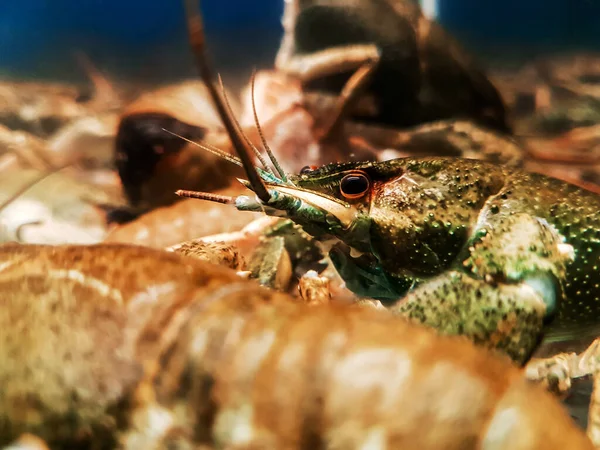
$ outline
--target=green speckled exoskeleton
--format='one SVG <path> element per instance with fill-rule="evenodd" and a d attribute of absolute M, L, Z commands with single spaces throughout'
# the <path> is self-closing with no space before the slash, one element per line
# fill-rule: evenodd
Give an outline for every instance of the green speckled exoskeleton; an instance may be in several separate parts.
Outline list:
<path fill-rule="evenodd" d="M 380 163 L 336 164 L 275 180 L 272 175 L 263 174 L 266 197 L 240 196 L 230 200 L 239 210 L 260 211 L 273 215 L 284 215 L 300 225 L 309 233 L 331 246 L 330 257 L 349 289 L 360 295 L 381 300 L 393 310 L 452 334 L 464 334 L 475 340 L 504 350 L 517 361 L 525 362 L 535 348 L 545 320 L 547 339 L 564 339 L 574 332 L 581 333 L 583 324 L 594 325 L 600 289 L 594 286 L 593 272 L 600 253 L 600 231 L 596 234 L 593 221 L 600 209 L 600 199 L 595 195 L 544 176 L 511 171 L 485 162 L 450 158 L 405 158 Z M 579 220 L 571 215 L 573 209 L 582 211 Z"/>
<path fill-rule="evenodd" d="M 268 215 L 288 218 L 330 247 L 329 256 L 348 288 L 360 295 L 380 300 L 393 311 L 435 328 L 445 334 L 463 335 L 480 344 L 506 353 L 519 364 L 526 363 L 543 338 L 548 342 L 598 335 L 600 304 L 600 196 L 554 179 L 476 160 L 453 158 L 403 158 L 384 162 L 340 163 L 317 168 L 307 167 L 297 175 L 286 174 L 268 150 L 274 168 L 263 162 L 263 168 L 254 167 L 251 155 L 253 148 L 244 137 L 227 107 L 223 94 L 215 88 L 211 71 L 205 59 L 200 18 L 192 15 L 190 25 L 195 53 L 201 72 L 240 158 L 228 157 L 232 162 L 244 166 L 249 181 L 241 180 L 255 195 L 231 197 L 181 191 L 177 194 L 232 204 L 242 211 L 262 211 Z M 544 369 L 531 376 L 545 378 Z"/>

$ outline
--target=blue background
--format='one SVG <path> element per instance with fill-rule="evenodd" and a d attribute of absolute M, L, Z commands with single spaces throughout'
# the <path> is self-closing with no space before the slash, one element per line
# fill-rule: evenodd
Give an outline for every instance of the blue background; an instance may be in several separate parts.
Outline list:
<path fill-rule="evenodd" d="M 0 74 L 26 76 L 77 79 L 85 77 L 73 56 L 75 51 L 83 51 L 100 67 L 108 72 L 117 72 L 122 76 L 143 77 L 147 79 L 159 79 L 190 74 L 191 61 L 187 41 L 182 2 L 178 0 L 0 0 Z M 277 49 L 282 30 L 280 19 L 283 9 L 283 0 L 203 0 L 202 6 L 209 43 L 215 62 L 226 69 L 242 66 L 266 64 L 272 59 Z"/>
<path fill-rule="evenodd" d="M 443 24 L 458 37 L 474 46 L 508 49 L 516 53 L 525 52 L 544 52 L 575 48 L 600 49 L 600 0 L 440 0 L 440 14 Z"/>
<path fill-rule="evenodd" d="M 183 19 L 183 8 L 179 0 L 0 0 L 0 75 L 32 77 L 83 79 L 84 75 L 73 57 L 74 50 L 84 51 L 101 69 L 120 76 L 158 80 L 190 75 L 192 72 Z M 440 0 L 440 21 L 467 46 L 485 55 L 489 48 L 499 52 L 509 49 L 518 54 L 573 47 L 600 47 L 600 0 Z M 284 0 L 203 0 L 203 8 L 211 53 L 220 70 L 233 72 L 248 67 L 269 65 L 276 51 L 281 33 L 280 19 Z"/>

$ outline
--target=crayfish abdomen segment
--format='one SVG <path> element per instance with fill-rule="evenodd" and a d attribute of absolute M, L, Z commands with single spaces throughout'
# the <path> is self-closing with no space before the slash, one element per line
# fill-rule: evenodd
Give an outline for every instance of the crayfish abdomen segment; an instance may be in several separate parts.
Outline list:
<path fill-rule="evenodd" d="M 446 337 L 383 312 L 357 306 L 333 305 L 310 307 L 284 295 L 239 278 L 235 272 L 171 253 L 130 246 L 105 245 L 52 247 L 7 245 L 1 248 L 0 281 L 13 296 L 3 301 L 0 355 L 0 375 L 5 389 L 0 390 L 3 417 L 2 446 L 22 432 L 36 432 L 55 448 L 122 448 L 127 450 L 209 446 L 219 448 L 357 448 L 373 442 L 389 448 L 416 447 L 425 450 L 441 447 L 471 449 L 512 439 L 510 430 L 486 425 L 499 409 L 511 409 L 526 419 L 543 413 L 546 420 L 529 425 L 522 449 L 559 448 L 568 440 L 570 449 L 591 449 L 583 434 L 546 392 L 525 384 L 521 372 L 505 360 L 473 346 L 467 339 Z M 16 399 L 45 399 L 49 401 L 28 404 L 26 409 L 15 407 Z M 546 442 L 549 426 L 557 438 Z M 529 403 L 520 403 L 520 397 L 529 395 Z M 507 444 L 496 448 L 514 448 Z"/>
<path fill-rule="evenodd" d="M 89 439 L 95 439 L 100 449 L 114 441 L 117 425 L 109 409 L 125 398 L 144 373 L 146 359 L 135 355 L 153 353 L 163 343 L 159 333 L 145 335 L 143 351 L 136 349 L 138 337 L 155 310 L 170 304 L 170 314 L 194 299 L 189 293 L 202 288 L 207 288 L 238 280 L 234 272 L 166 252 L 128 245 L 66 246 L 20 245 L 8 244 L 0 248 L 0 385 L 0 445 L 6 444 L 23 432 L 32 432 L 45 439 L 54 448 L 81 448 Z"/>
<path fill-rule="evenodd" d="M 176 436 L 187 435 L 191 442 L 225 448 L 356 448 L 374 441 L 387 448 L 414 447 L 433 449 L 444 443 L 445 448 L 479 448 L 484 443 L 511 442 L 514 424 L 507 430 L 497 425 L 487 426 L 491 419 L 509 410 L 529 422 L 527 439 L 522 448 L 535 448 L 545 441 L 545 424 L 532 423 L 542 403 L 551 423 L 563 412 L 540 388 L 528 406 L 519 400 L 534 386 L 527 385 L 520 373 L 505 360 L 480 351 L 466 340 L 458 338 L 442 338 L 434 332 L 381 312 L 346 306 L 310 307 L 291 302 L 284 295 L 272 299 L 270 292 L 240 282 L 237 288 L 225 288 L 203 307 L 189 309 L 175 340 L 162 351 L 160 370 L 137 388 L 143 392 L 151 388 L 154 393 L 146 404 L 139 404 L 132 417 L 146 417 L 146 426 L 150 427 L 152 414 L 158 411 L 169 412 L 170 427 L 160 439 L 164 445 Z M 139 443 L 148 429 L 130 429 L 123 437 L 123 443 Z M 556 424 L 566 436 L 581 433 L 570 424 Z M 571 436 L 573 448 L 589 448 L 583 437 Z"/>

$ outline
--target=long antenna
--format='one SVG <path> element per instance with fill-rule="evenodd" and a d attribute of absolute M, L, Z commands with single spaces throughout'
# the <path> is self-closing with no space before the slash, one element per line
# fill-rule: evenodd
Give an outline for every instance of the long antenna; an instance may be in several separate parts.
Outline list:
<path fill-rule="evenodd" d="M 242 162 L 252 188 L 260 200 L 266 203 L 270 200 L 270 196 L 264 183 L 255 169 L 250 157 L 251 150 L 228 114 L 222 94 L 216 89 L 213 81 L 214 79 L 211 68 L 208 63 L 208 59 L 205 53 L 205 38 L 201 13 L 198 0 L 183 0 L 186 10 L 188 30 L 190 43 L 197 67 L 202 78 L 206 84 L 210 95 L 222 121 L 227 131 L 233 146 Z"/>
<path fill-rule="evenodd" d="M 273 173 L 270 167 L 266 163 L 266 161 L 259 150 L 258 150 L 246 135 L 242 132 L 241 127 L 234 115 L 226 93 L 222 78 L 218 74 L 218 80 L 221 91 L 228 111 L 228 115 L 232 120 L 237 129 L 246 142 L 248 147 L 252 149 L 255 155 L 265 170 L 272 174 Z"/>

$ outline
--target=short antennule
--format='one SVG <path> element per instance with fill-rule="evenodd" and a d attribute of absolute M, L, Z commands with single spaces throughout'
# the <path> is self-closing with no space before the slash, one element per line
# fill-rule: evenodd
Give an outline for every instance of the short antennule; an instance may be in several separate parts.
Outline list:
<path fill-rule="evenodd" d="M 252 74 L 251 81 L 251 98 L 253 114 L 256 128 L 259 134 L 262 144 L 278 174 L 282 181 L 287 183 L 287 177 L 284 171 L 275 157 L 267 142 L 260 125 L 256 108 L 255 99 L 255 86 L 256 70 L 254 69 Z"/>
<path fill-rule="evenodd" d="M 214 155 L 223 159 L 239 166 L 243 167 L 241 160 L 233 155 L 227 153 L 212 145 L 205 143 L 199 143 L 164 128 L 162 128 L 163 131 L 177 137 L 182 140 L 190 144 L 198 147 Z"/>
<path fill-rule="evenodd" d="M 199 4 L 199 0 L 184 0 L 186 11 L 188 30 L 190 43 L 194 57 L 201 76 L 206 85 L 213 102 L 226 129 L 233 146 L 241 160 L 253 190 L 261 201 L 266 202 L 270 201 L 270 195 L 264 183 L 255 168 L 250 155 L 252 151 L 241 133 L 237 128 L 232 117 L 227 108 L 222 93 L 217 90 L 214 83 L 214 78 L 205 51 L 205 40 L 204 29 Z"/>
<path fill-rule="evenodd" d="M 174 193 L 180 197 L 197 199 L 206 200 L 219 203 L 226 204 L 232 204 L 236 201 L 234 197 L 196 191 L 183 190 L 179 190 Z"/>

